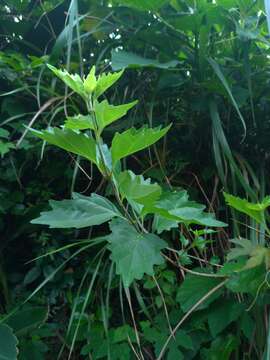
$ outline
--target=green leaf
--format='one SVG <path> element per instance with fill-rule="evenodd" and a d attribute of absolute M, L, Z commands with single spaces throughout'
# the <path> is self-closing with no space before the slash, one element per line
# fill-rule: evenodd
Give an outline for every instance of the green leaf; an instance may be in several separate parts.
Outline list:
<path fill-rule="evenodd" d="M 153 234 L 144 234 L 137 232 L 135 228 L 126 221 L 118 219 L 114 219 L 110 224 L 111 234 L 107 238 L 109 245 L 108 247 L 112 253 L 111 257 L 116 266 L 116 271 L 121 277 L 126 288 L 136 279 L 138 280 L 142 278 L 145 273 L 149 275 L 154 275 L 154 271 L 153 266 L 162 264 L 164 261 L 160 253 L 161 249 L 165 248 L 167 244 L 157 236 Z"/>
<path fill-rule="evenodd" d="M 123 69 L 122 71 L 113 73 L 106 73 L 108 74 L 102 73 L 98 78 L 97 85 L 95 91 L 95 95 L 97 98 L 101 95 L 108 89 L 116 82 L 117 82 L 122 75 L 124 71 Z"/>
<path fill-rule="evenodd" d="M 231 323 L 235 321 L 242 315 L 245 310 L 245 305 L 231 300 L 227 299 L 213 304 L 208 312 L 208 322 L 211 334 L 214 338 L 227 327 Z"/>
<path fill-rule="evenodd" d="M 47 130 L 40 131 L 32 129 L 30 129 L 33 134 L 49 143 L 59 147 L 65 150 L 81 156 L 97 164 L 96 149 L 96 144 L 93 138 L 90 137 L 85 134 L 79 133 L 74 131 L 70 129 L 61 129 L 54 127 Z"/>
<path fill-rule="evenodd" d="M 212 277 L 200 276 L 198 275 L 188 274 L 185 278 L 184 282 L 180 286 L 179 290 L 178 290 L 176 299 L 179 303 L 183 311 L 186 312 L 211 290 L 218 285 L 221 281 L 221 279 Z M 197 309 L 202 309 L 208 307 L 214 300 L 220 296 L 222 290 L 220 289 L 214 293 L 201 304 Z"/>
<path fill-rule="evenodd" d="M 16 360 L 18 352 L 17 347 L 18 341 L 14 334 L 13 333 L 12 329 L 8 326 L 4 324 L 0 324 L 0 360 Z"/>
<path fill-rule="evenodd" d="M 163 6 L 169 2 L 168 0 L 123 0 L 113 0 L 117 3 L 143 11 L 154 11 L 158 10 Z"/>
<path fill-rule="evenodd" d="M 121 215 L 115 206 L 110 201 L 103 197 L 96 194 L 93 194 L 89 197 L 73 193 L 73 199 L 58 201 L 51 200 L 49 203 L 52 208 L 52 211 L 42 212 L 40 217 L 31 221 L 31 223 L 36 224 L 48 225 L 52 228 L 82 228 L 95 225 L 99 225 L 112 219 L 113 217 Z"/>
<path fill-rule="evenodd" d="M 81 114 L 71 117 L 67 117 L 67 119 L 65 122 L 65 129 L 78 130 L 84 130 L 89 129 L 94 130 L 95 128 L 95 126 L 92 117 L 89 115 L 82 115 Z"/>
<path fill-rule="evenodd" d="M 145 180 L 142 175 L 136 175 L 131 171 L 124 171 L 119 174 L 118 179 L 117 178 L 121 196 L 129 200 L 132 200 L 140 204 L 147 204 L 155 202 L 160 197 L 161 193 L 161 187 L 157 184 L 152 184 L 150 179 Z"/>
<path fill-rule="evenodd" d="M 265 263 L 267 269 L 269 267 L 270 253 L 270 249 L 267 248 L 261 245 L 257 245 L 246 239 L 241 238 L 237 239 L 232 239 L 229 241 L 237 245 L 235 248 L 231 249 L 227 256 L 228 261 L 234 260 L 244 256 L 248 258 L 245 265 L 240 270 L 245 270 L 251 268 L 253 268 L 262 264 Z"/>
<path fill-rule="evenodd" d="M 83 83 L 84 89 L 88 94 L 91 94 L 95 89 L 97 85 L 97 80 L 95 76 L 95 66 L 93 66 L 90 71 L 88 75 L 84 81 Z"/>
<path fill-rule="evenodd" d="M 105 100 L 101 102 L 100 103 L 96 101 L 94 105 L 96 115 L 97 123 L 100 133 L 104 128 L 122 117 L 127 114 L 128 110 L 129 110 L 137 104 L 137 100 L 130 103 L 117 106 L 111 105 L 109 104 L 107 100 Z"/>
<path fill-rule="evenodd" d="M 114 70 L 118 70 L 128 68 L 152 67 L 157 68 L 164 69 L 175 68 L 179 63 L 178 61 L 174 60 L 164 63 L 160 63 L 158 60 L 154 59 L 145 58 L 130 52 L 112 50 L 112 57 L 111 59 L 112 65 L 111 65 Z"/>
<path fill-rule="evenodd" d="M 256 296 L 258 290 L 265 280 L 265 266 L 261 265 L 254 268 L 243 270 L 245 271 L 240 271 L 232 274 L 226 284 L 226 287 L 233 292 L 240 293 L 250 293 L 254 296 Z M 261 288 L 262 292 L 263 288 Z"/>
<path fill-rule="evenodd" d="M 233 96 L 230 88 L 228 83 L 221 70 L 218 63 L 214 60 L 210 58 L 208 60 L 210 64 L 226 90 L 233 105 L 241 121 L 244 131 L 244 138 L 246 134 L 246 126 L 245 121 L 241 113 L 237 103 Z"/>
<path fill-rule="evenodd" d="M 39 306 L 34 306 L 36 307 L 31 307 L 27 309 L 18 311 L 16 312 L 7 319 L 6 324 L 11 327 L 17 336 L 20 336 L 31 333 L 31 331 L 39 326 L 46 321 L 46 320 L 48 316 L 48 308 Z"/>
<path fill-rule="evenodd" d="M 262 223 L 264 220 L 264 212 L 270 205 L 270 196 L 265 197 L 262 202 L 258 203 L 253 203 L 249 202 L 245 199 L 242 199 L 238 197 L 223 192 L 226 201 L 229 206 L 249 216 L 255 220 L 259 223 Z"/>
<path fill-rule="evenodd" d="M 84 98 L 85 98 L 86 94 L 84 89 L 84 85 L 82 80 L 80 76 L 77 74 L 69 74 L 66 70 L 62 71 L 63 70 L 58 69 L 53 66 L 49 64 L 47 64 L 48 68 L 59 78 L 69 87 L 75 92 L 77 93 Z"/>
<path fill-rule="evenodd" d="M 146 206 L 144 212 L 156 213 L 153 224 L 153 229 L 159 233 L 170 230 L 172 228 L 178 228 L 178 223 L 197 224 L 206 226 L 221 227 L 226 226 L 226 224 L 222 222 L 215 219 L 213 214 L 204 212 L 205 206 L 189 200 L 189 196 L 185 190 L 181 191 L 164 193 L 159 201 L 155 205 L 155 207 Z"/>
<path fill-rule="evenodd" d="M 204 360 L 227 360 L 231 359 L 231 356 L 233 352 L 237 349 L 238 344 L 238 340 L 235 336 L 231 335 L 229 335 L 225 337 L 219 337 L 214 340 L 211 345 L 211 349 L 202 349 L 202 353 L 200 358 Z"/>
<path fill-rule="evenodd" d="M 0 150 L 1 158 L 3 158 L 5 154 L 7 154 L 10 150 L 15 148 L 15 145 L 13 143 L 9 142 L 3 142 L 1 139 L 0 142 Z"/>
<path fill-rule="evenodd" d="M 170 125 L 162 129 L 159 127 L 155 128 L 151 128 L 143 127 L 137 130 L 135 128 L 131 128 L 122 133 L 116 133 L 114 136 L 111 147 L 113 163 L 123 158 L 141 150 L 148 147 L 156 142 L 161 138 L 167 133 L 171 126 Z"/>

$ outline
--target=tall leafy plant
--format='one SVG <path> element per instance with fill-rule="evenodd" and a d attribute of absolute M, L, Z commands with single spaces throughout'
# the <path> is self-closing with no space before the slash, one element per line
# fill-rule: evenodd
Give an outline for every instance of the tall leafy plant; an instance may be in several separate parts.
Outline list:
<path fill-rule="evenodd" d="M 122 160 L 133 154 L 150 146 L 166 135 L 171 126 L 153 128 L 145 126 L 138 129 L 132 127 L 121 133 L 115 132 L 110 146 L 104 142 L 102 135 L 105 128 L 125 115 L 132 108 L 136 105 L 136 101 L 115 106 L 109 103 L 106 99 L 100 100 L 101 96 L 122 76 L 123 71 L 96 76 L 94 66 L 86 78 L 81 78 L 78 74 L 73 75 L 49 65 L 54 74 L 83 99 L 87 114 L 68 117 L 61 128 L 54 127 L 42 131 L 31 129 L 32 133 L 41 139 L 72 153 L 80 156 L 95 164 L 102 175 L 111 187 L 114 201 L 92 192 L 90 197 L 73 192 L 72 199 L 58 201 L 50 200 L 52 210 L 41 213 L 40 217 L 31 222 L 35 224 L 48 225 L 52 228 L 82 228 L 104 224 L 110 220 L 110 233 L 101 237 L 108 242 L 106 247 L 111 253 L 110 257 L 116 266 L 116 272 L 120 275 L 125 287 L 129 286 L 133 280 L 142 278 L 144 274 L 154 275 L 154 265 L 160 265 L 165 261 L 160 252 L 167 247 L 167 243 L 156 234 L 177 227 L 178 223 L 212 226 L 221 226 L 225 224 L 216 220 L 212 214 L 204 212 L 204 207 L 188 200 L 186 192 L 164 192 L 159 184 L 151 182 L 151 179 L 146 179 L 141 175 L 137 175 L 130 170 L 123 170 Z"/>

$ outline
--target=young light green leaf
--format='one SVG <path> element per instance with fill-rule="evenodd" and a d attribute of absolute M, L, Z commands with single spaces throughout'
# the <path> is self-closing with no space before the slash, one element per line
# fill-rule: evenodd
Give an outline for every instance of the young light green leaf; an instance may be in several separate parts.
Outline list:
<path fill-rule="evenodd" d="M 104 100 L 100 103 L 96 101 L 94 105 L 96 116 L 98 127 L 100 132 L 107 126 L 124 116 L 128 111 L 129 110 L 137 104 L 137 100 L 130 103 L 116 106 L 112 105 L 109 104 L 107 100 Z"/>
<path fill-rule="evenodd" d="M 70 129 L 61 129 L 54 127 L 47 130 L 39 131 L 34 129 L 30 129 L 33 134 L 49 143 L 57 146 L 65 150 L 81 156 L 95 163 L 97 162 L 96 151 L 96 144 L 93 138 L 90 137 L 85 134 L 79 133 L 74 131 Z"/>
<path fill-rule="evenodd" d="M 164 261 L 160 253 L 160 250 L 166 247 L 166 243 L 157 236 L 153 234 L 144 234 L 137 232 L 135 228 L 126 221 L 119 219 L 115 219 L 110 223 L 111 233 L 107 238 L 109 245 L 108 247 L 112 253 L 111 256 L 116 265 L 116 271 L 121 277 L 126 288 L 136 279 L 141 279 L 145 273 L 149 275 L 154 275 L 154 271 L 153 266 L 162 264 Z"/>
<path fill-rule="evenodd" d="M 31 223 L 36 224 L 48 225 L 52 228 L 82 228 L 101 224 L 110 220 L 114 217 L 121 215 L 115 206 L 110 201 L 103 197 L 96 194 L 93 194 L 89 197 L 74 193 L 73 194 L 73 199 L 57 201 L 52 200 L 49 202 L 52 209 L 51 211 L 42 212 L 40 217 L 31 221 Z"/>
<path fill-rule="evenodd" d="M 17 358 L 18 351 L 17 347 L 18 341 L 16 337 L 13 333 L 12 329 L 8 326 L 4 324 L 0 324 L 0 360 L 16 360 Z"/>
<path fill-rule="evenodd" d="M 148 147 L 156 142 L 161 138 L 167 133 L 171 126 L 170 125 L 162 129 L 159 127 L 155 128 L 151 128 L 143 127 L 139 129 L 131 128 L 122 133 L 116 133 L 113 139 L 111 148 L 112 154 L 113 163 L 125 157 L 141 150 Z"/>
<path fill-rule="evenodd" d="M 78 130 L 84 130 L 89 129 L 94 130 L 95 128 L 94 124 L 93 119 L 90 115 L 82 115 L 81 114 L 71 117 L 67 117 L 67 119 L 65 122 L 65 129 Z"/>
<path fill-rule="evenodd" d="M 106 73 L 101 74 L 98 78 L 97 85 L 95 91 L 95 96 L 98 98 L 100 96 L 115 83 L 117 82 L 122 75 L 124 71 L 123 69 L 122 71 L 111 73 L 104 74 Z"/>
<path fill-rule="evenodd" d="M 270 205 L 270 196 L 265 197 L 262 202 L 258 203 L 253 203 L 249 202 L 245 199 L 242 199 L 238 197 L 228 194 L 224 192 L 223 194 L 228 205 L 237 210 L 249 216 L 255 220 L 259 223 L 262 223 L 264 220 L 264 212 Z"/>
<path fill-rule="evenodd" d="M 59 78 L 69 87 L 75 92 L 79 94 L 81 97 L 85 98 L 86 94 L 84 89 L 84 85 L 82 80 L 80 76 L 77 74 L 69 74 L 66 70 L 62 71 L 63 70 L 58 69 L 53 66 L 49 64 L 48 63 L 48 68 Z"/>
<path fill-rule="evenodd" d="M 90 71 L 88 75 L 84 81 L 83 83 L 84 89 L 87 92 L 85 93 L 91 94 L 95 89 L 97 85 L 97 80 L 95 74 L 95 66 L 93 66 Z"/>
<path fill-rule="evenodd" d="M 149 204 L 153 203 L 158 200 L 161 194 L 161 188 L 157 183 L 151 184 L 151 179 L 144 179 L 142 175 L 136 175 L 131 171 L 124 171 L 119 174 L 118 179 L 118 183 L 121 195 L 128 200 L 132 200 L 140 204 Z"/>

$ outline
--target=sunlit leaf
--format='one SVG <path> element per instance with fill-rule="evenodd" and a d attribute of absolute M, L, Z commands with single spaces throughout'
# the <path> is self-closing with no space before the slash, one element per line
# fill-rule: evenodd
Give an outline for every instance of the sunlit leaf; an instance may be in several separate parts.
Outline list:
<path fill-rule="evenodd" d="M 262 202 L 254 203 L 252 203 L 244 199 L 228 194 L 224 192 L 224 196 L 226 201 L 228 205 L 237 210 L 249 216 L 254 219 L 259 223 L 262 223 L 264 220 L 264 212 L 270 205 L 270 196 L 265 197 Z"/>
<path fill-rule="evenodd" d="M 124 71 L 123 69 L 122 71 L 111 73 L 102 73 L 98 78 L 97 85 L 95 91 L 95 96 L 98 98 L 100 96 L 115 83 L 117 82 L 122 75 Z"/>
<path fill-rule="evenodd" d="M 170 125 L 162 129 L 159 127 L 155 128 L 151 128 L 143 127 L 139 129 L 131 128 L 122 133 L 116 133 L 113 139 L 111 148 L 112 154 L 113 163 L 125 157 L 148 147 L 156 142 L 161 138 L 167 133 L 171 126 Z"/>
<path fill-rule="evenodd" d="M 95 128 L 94 124 L 93 119 L 90 115 L 82 115 L 81 114 L 71 117 L 67 117 L 66 121 L 65 122 L 65 127 L 66 129 L 77 130 L 84 130 L 89 129 L 94 130 Z"/>
<path fill-rule="evenodd" d="M 87 93 L 91 94 L 95 89 L 97 85 L 97 80 L 95 74 L 95 66 L 93 66 L 90 71 L 88 75 L 84 81 L 83 83 L 84 89 Z"/>
<path fill-rule="evenodd" d="M 137 104 L 137 100 L 130 103 L 116 106 L 112 105 L 109 104 L 107 100 L 103 100 L 102 102 L 95 102 L 95 111 L 98 127 L 100 131 L 101 132 L 104 128 L 122 117 L 127 114 L 128 110 L 129 110 Z"/>
<path fill-rule="evenodd" d="M 84 98 L 86 94 L 85 93 L 83 82 L 81 78 L 78 74 L 70 74 L 65 70 L 61 71 L 63 70 L 58 69 L 53 66 L 48 64 L 49 69 L 59 78 L 69 87 L 75 92 L 77 93 Z"/>
<path fill-rule="evenodd" d="M 96 151 L 96 144 L 93 138 L 90 137 L 85 134 L 79 133 L 74 131 L 70 129 L 61 129 L 54 127 L 47 130 L 40 131 L 32 129 L 31 128 L 31 132 L 38 137 L 46 141 L 51 144 L 59 147 L 65 150 L 81 156 L 95 163 L 97 162 Z"/>

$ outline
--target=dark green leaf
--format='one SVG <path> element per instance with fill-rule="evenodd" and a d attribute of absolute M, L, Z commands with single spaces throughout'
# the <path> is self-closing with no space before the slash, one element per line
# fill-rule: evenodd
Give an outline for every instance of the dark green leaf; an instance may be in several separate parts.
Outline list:
<path fill-rule="evenodd" d="M 11 328 L 4 324 L 0 324 L 0 360 L 16 360 L 18 351 L 17 348 L 18 341 L 13 332 Z"/>
<path fill-rule="evenodd" d="M 145 273 L 149 275 L 154 275 L 154 271 L 153 266 L 162 264 L 164 261 L 160 253 L 160 250 L 166 247 L 166 243 L 157 236 L 153 234 L 144 234 L 137 232 L 135 228 L 126 221 L 118 219 L 115 219 L 110 223 L 111 233 L 107 238 L 109 245 L 108 247 L 112 253 L 111 257 L 116 265 L 116 271 L 121 277 L 126 288 L 136 279 L 138 280 L 142 278 Z"/>

